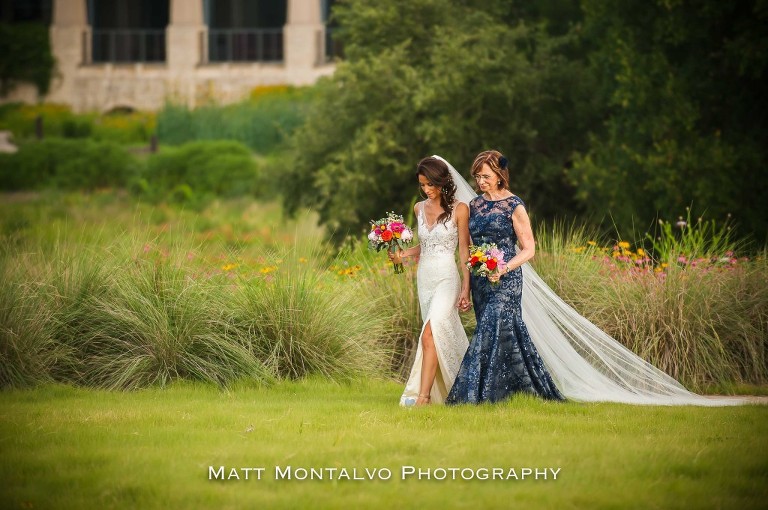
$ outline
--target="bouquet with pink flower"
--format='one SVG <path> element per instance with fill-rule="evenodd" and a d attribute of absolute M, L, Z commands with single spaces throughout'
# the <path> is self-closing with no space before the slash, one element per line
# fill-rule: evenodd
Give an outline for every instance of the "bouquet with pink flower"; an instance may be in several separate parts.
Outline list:
<path fill-rule="evenodd" d="M 405 225 L 402 215 L 398 215 L 393 212 L 389 212 L 386 217 L 376 221 L 371 221 L 371 230 L 368 236 L 369 248 L 379 251 L 385 248 L 392 253 L 396 248 L 401 249 L 413 240 L 413 233 L 411 229 Z M 402 273 L 404 270 L 403 264 L 394 264 L 394 269 L 396 274 Z"/>
<path fill-rule="evenodd" d="M 470 258 L 466 265 L 473 275 L 487 277 L 492 274 L 501 273 L 505 270 L 506 264 L 503 259 L 504 253 L 493 243 L 487 243 L 479 246 L 473 245 L 469 246 Z M 498 285 L 498 282 L 491 282 L 492 285 Z"/>

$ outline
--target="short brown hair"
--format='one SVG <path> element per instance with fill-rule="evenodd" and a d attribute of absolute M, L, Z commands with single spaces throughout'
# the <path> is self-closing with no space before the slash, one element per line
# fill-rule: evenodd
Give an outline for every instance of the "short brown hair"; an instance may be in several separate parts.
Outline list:
<path fill-rule="evenodd" d="M 487 164 L 492 171 L 499 177 L 501 184 L 500 189 L 503 188 L 509 190 L 509 172 L 507 166 L 506 159 L 498 150 L 486 150 L 477 155 L 472 165 L 471 171 L 471 175 L 474 176 L 481 171 L 484 164 Z"/>

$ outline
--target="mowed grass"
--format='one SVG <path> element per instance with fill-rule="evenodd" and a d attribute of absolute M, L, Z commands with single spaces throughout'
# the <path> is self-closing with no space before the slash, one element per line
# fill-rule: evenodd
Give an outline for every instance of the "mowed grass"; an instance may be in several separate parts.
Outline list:
<path fill-rule="evenodd" d="M 307 379 L 266 386 L 238 383 L 228 392 L 209 384 L 186 382 L 132 392 L 114 392 L 58 386 L 0 392 L 0 508 L 538 508 L 765 508 L 768 492 L 768 406 L 755 405 L 727 408 L 649 407 L 608 404 L 552 403 L 521 395 L 499 405 L 402 409 L 396 404 L 402 388 L 398 383 L 372 380 L 341 384 L 319 379 Z M 400 479 L 402 466 L 421 468 L 515 468 L 520 476 L 523 468 L 560 468 L 557 479 L 465 480 Z M 391 469 L 391 480 L 275 480 L 275 468 L 356 468 L 362 477 L 365 469 Z M 264 467 L 262 480 L 249 479 L 209 480 L 209 466 L 231 468 Z"/>

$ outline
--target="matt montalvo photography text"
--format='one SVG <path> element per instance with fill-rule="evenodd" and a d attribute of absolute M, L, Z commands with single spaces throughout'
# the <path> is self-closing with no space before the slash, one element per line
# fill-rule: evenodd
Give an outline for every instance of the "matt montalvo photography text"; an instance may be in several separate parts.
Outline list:
<path fill-rule="evenodd" d="M 222 466 L 208 466 L 208 480 L 231 481 L 269 480 L 276 481 L 331 481 L 338 480 L 361 481 L 385 481 L 393 479 L 393 471 L 395 479 L 404 480 L 481 480 L 514 481 L 537 480 L 557 480 L 562 468 L 544 467 L 420 467 L 405 465 L 395 470 L 386 467 L 376 468 L 316 467 L 275 466 L 269 470 L 265 467 L 230 467 Z"/>

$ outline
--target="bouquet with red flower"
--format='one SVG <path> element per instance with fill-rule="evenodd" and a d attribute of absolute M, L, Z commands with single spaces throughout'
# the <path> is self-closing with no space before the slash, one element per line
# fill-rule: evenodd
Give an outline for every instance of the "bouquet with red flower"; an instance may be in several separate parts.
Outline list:
<path fill-rule="evenodd" d="M 470 272 L 476 276 L 488 277 L 489 275 L 503 272 L 507 266 L 503 258 L 503 253 L 494 243 L 487 243 L 479 246 L 473 245 L 469 246 L 470 258 L 466 265 Z M 491 282 L 492 285 L 498 285 L 498 282 Z"/>
<path fill-rule="evenodd" d="M 404 224 L 403 216 L 395 214 L 394 212 L 389 212 L 386 217 L 376 221 L 371 221 L 371 230 L 368 236 L 369 248 L 379 251 L 385 248 L 392 253 L 397 248 L 401 249 L 413 240 L 413 234 L 411 229 Z M 405 270 L 402 264 L 394 264 L 394 270 L 397 275 Z"/>

